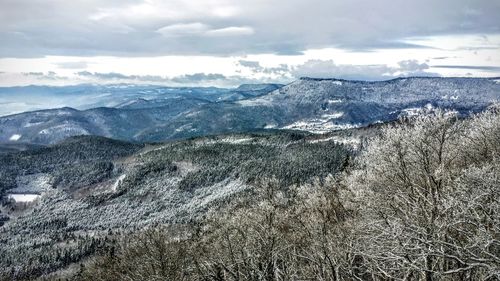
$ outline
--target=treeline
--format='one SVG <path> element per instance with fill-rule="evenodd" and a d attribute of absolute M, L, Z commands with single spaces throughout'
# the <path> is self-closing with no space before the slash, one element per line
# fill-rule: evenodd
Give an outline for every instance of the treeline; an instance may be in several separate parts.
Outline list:
<path fill-rule="evenodd" d="M 272 177 L 257 181 L 256 187 L 248 196 L 233 200 L 225 210 L 209 212 L 204 220 L 187 224 L 181 232 L 167 226 L 152 228 L 130 236 L 121 236 L 111 250 L 80 268 L 73 278 L 79 280 L 359 280 L 500 280 L 500 125 L 499 108 L 493 109 L 464 121 L 444 112 L 418 117 L 409 124 L 393 126 L 384 130 L 381 136 L 371 140 L 366 148 L 341 175 L 326 180 L 283 187 L 280 180 Z"/>

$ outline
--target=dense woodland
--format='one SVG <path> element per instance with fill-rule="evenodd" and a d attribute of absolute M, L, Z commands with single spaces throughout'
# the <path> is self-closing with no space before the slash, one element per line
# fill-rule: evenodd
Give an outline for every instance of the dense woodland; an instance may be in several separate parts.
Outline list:
<path fill-rule="evenodd" d="M 81 267 L 75 277 L 78 280 L 500 280 L 500 224 L 499 217 L 500 167 L 498 159 L 500 151 L 500 116 L 493 110 L 463 121 L 443 112 L 430 116 L 419 117 L 410 124 L 394 126 L 383 131 L 381 136 L 371 141 L 369 145 L 343 173 L 323 181 L 293 185 L 283 188 L 275 178 L 262 179 L 248 197 L 232 201 L 224 211 L 211 212 L 203 221 L 186 225 L 182 228 L 154 227 L 132 235 L 118 237 L 117 243 L 100 257 Z"/>
<path fill-rule="evenodd" d="M 127 154 L 126 160 L 96 160 L 73 172 L 70 168 L 49 170 L 55 188 L 49 197 L 0 228 L 1 278 L 7 280 L 41 279 L 101 280 L 427 280 L 500 280 L 500 201 L 500 113 L 498 107 L 464 120 L 446 112 L 438 112 L 387 126 L 357 152 L 333 141 L 310 142 L 305 134 L 285 133 L 248 136 L 238 139 L 232 136 L 196 139 L 147 148 Z M 95 183 L 104 184 L 124 174 L 114 190 L 89 190 L 82 187 Z M 88 170 L 95 180 L 82 179 Z"/>
<path fill-rule="evenodd" d="M 46 275 L 73 264 L 85 263 L 88 258 L 107 249 L 121 236 L 127 236 L 145 228 L 161 225 L 171 225 L 184 228 L 184 224 L 199 223 L 209 210 L 218 210 L 236 198 L 245 197 L 262 178 L 275 178 L 281 188 L 296 184 L 304 184 L 340 172 L 349 162 L 351 151 L 348 147 L 331 141 L 307 142 L 308 134 L 289 132 L 269 132 L 255 134 L 216 136 L 162 144 L 137 145 L 91 137 L 75 137 L 52 147 L 9 155 L 5 159 L 5 169 L 14 184 L 21 178 L 34 187 L 40 180 L 50 187 L 36 202 L 25 204 L 14 203 L 4 197 L 2 214 L 10 219 L 0 229 L 0 240 L 4 246 L 0 248 L 0 273 L 4 280 L 24 280 Z"/>

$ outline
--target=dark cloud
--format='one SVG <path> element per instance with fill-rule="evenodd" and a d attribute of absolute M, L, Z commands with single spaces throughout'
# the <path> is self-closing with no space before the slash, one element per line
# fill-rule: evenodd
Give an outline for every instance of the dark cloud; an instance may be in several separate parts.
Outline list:
<path fill-rule="evenodd" d="M 91 56 L 98 55 L 127 56 L 184 55 L 190 54 L 233 55 L 254 53 L 301 54 L 305 50 L 313 48 L 338 47 L 356 50 L 368 50 L 376 48 L 424 48 L 428 46 L 408 44 L 404 38 L 440 35 L 483 34 L 500 34 L 500 2 L 489 0 L 411 0 L 405 1 L 383 0 L 342 0 L 338 1 L 316 0 L 289 0 L 251 1 L 222 0 L 204 1 L 172 0 L 168 1 L 150 0 L 71 0 L 34 1 L 30 0 L 7 0 L 0 3 L 0 57 L 39 57 L 49 55 Z M 76 65 L 62 65 L 62 68 L 77 68 Z"/>

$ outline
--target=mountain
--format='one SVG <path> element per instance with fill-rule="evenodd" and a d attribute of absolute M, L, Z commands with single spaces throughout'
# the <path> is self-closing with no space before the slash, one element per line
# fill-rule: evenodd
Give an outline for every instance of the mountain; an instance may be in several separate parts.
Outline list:
<path fill-rule="evenodd" d="M 263 129 L 290 129 L 321 133 L 341 129 L 365 126 L 371 124 L 390 121 L 406 115 L 412 115 L 440 108 L 455 111 L 462 115 L 478 112 L 494 102 L 500 100 L 500 78 L 432 78 L 414 77 L 375 82 L 304 78 L 282 87 L 278 85 L 243 85 L 238 88 L 222 93 L 214 88 L 212 92 L 205 87 L 203 94 L 186 91 L 181 95 L 147 95 L 122 102 L 113 107 L 102 107 L 84 110 L 65 108 L 30 112 L 0 117 L 0 143 L 21 142 L 35 144 L 52 144 L 72 135 L 97 135 L 129 141 L 162 141 L 214 134 L 251 131 Z"/>
<path fill-rule="evenodd" d="M 81 110 L 89 109 L 99 107 L 119 107 L 125 104 L 132 103 L 139 100 L 148 101 L 158 100 L 160 102 L 173 98 L 200 99 L 213 102 L 224 100 L 235 100 L 263 94 L 272 91 L 284 85 L 276 84 L 267 84 L 243 85 L 237 88 L 193 87 L 171 87 L 151 85 L 131 84 L 111 84 L 107 85 L 91 84 L 79 84 L 81 85 L 59 86 L 36 86 L 36 85 L 12 87 L 0 87 L 0 116 L 4 116 L 27 111 L 39 110 L 62 107 L 66 106 Z"/>

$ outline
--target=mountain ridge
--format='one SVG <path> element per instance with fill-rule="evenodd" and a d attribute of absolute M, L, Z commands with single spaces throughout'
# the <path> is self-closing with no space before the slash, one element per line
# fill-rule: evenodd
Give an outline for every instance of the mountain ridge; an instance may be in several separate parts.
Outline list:
<path fill-rule="evenodd" d="M 482 110 L 491 104 L 500 100 L 500 84 L 497 78 L 459 78 L 411 77 L 380 81 L 356 81 L 331 78 L 302 78 L 284 86 L 270 84 L 249 86 L 243 84 L 244 94 L 234 91 L 219 93 L 205 92 L 205 96 L 198 94 L 152 95 L 150 99 L 132 100 L 130 105 L 111 107 L 100 107 L 84 110 L 66 108 L 28 112 L 0 117 L 0 143 L 23 142 L 37 144 L 48 144 L 55 143 L 69 136 L 81 134 L 92 134 L 129 141 L 161 141 L 213 134 L 237 132 L 246 132 L 259 129 L 292 129 L 320 133 L 348 128 L 365 126 L 379 122 L 393 121 L 402 116 L 413 115 L 438 108 L 454 111 L 463 116 Z"/>

